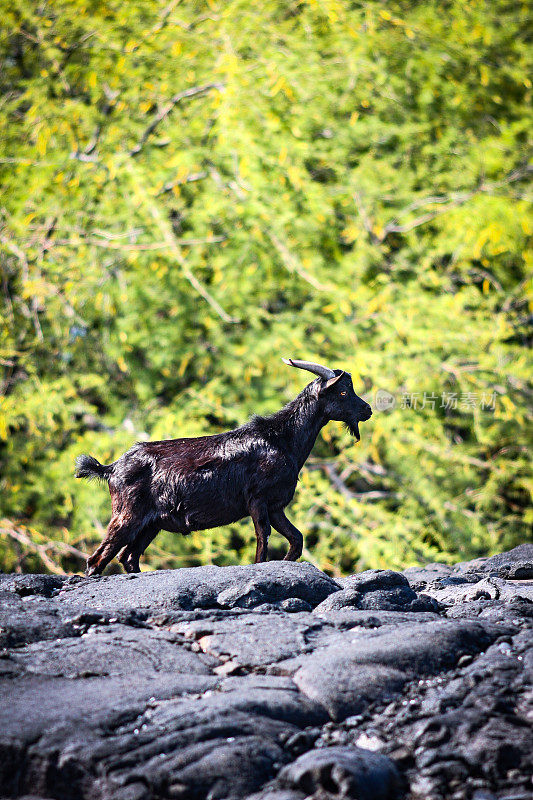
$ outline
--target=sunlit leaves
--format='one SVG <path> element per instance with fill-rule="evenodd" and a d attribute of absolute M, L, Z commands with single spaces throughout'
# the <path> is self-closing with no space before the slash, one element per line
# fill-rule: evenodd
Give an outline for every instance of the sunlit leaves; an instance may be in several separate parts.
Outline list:
<path fill-rule="evenodd" d="M 0 222 L 1 297 L 0 357 L 4 375 L 0 421 L 1 513 L 59 539 L 66 535 L 91 546 L 106 521 L 110 502 L 105 489 L 73 481 L 73 458 L 85 450 L 108 462 L 137 440 L 218 432 L 278 408 L 304 386 L 304 376 L 287 370 L 278 357 L 301 354 L 350 369 L 359 392 L 391 391 L 398 403 L 362 426 L 362 442 L 356 445 L 338 424 L 324 430 L 289 514 L 306 534 L 307 556 L 334 572 L 480 553 L 519 542 L 527 529 L 531 486 L 526 435 L 531 404 L 527 320 L 531 310 L 530 199 L 527 193 L 527 135 L 532 115 L 524 5 L 452 2 L 444 13 L 438 2 L 349 5 L 337 2 L 153 2 L 90 4 L 69 0 L 38 6 L 22 0 L 8 8 L 0 36 L 3 203 Z M 163 533 L 147 554 L 151 566 L 252 560 L 253 532 L 248 522 L 184 539 Z M 401 407 L 403 393 L 496 394 L 494 410 Z M 216 82 L 219 88 L 180 102 L 158 118 L 175 94 Z M 342 493 L 322 466 L 333 463 L 348 490 Z M 130 155 L 154 120 L 156 124 L 135 156 Z M 279 556 L 285 545 L 274 534 L 271 545 Z M 4 560 L 12 568 L 14 550 Z"/>

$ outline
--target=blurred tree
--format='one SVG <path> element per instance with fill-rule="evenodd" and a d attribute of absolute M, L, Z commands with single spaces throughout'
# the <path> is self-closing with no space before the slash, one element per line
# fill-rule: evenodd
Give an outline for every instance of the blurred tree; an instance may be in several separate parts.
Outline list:
<path fill-rule="evenodd" d="M 304 357 L 346 368 L 371 401 L 379 388 L 395 394 L 396 405 L 363 426 L 360 446 L 334 423 L 324 430 L 302 479 L 290 515 L 306 535 L 307 557 L 331 572 L 473 556 L 512 546 L 529 535 L 531 523 L 530 413 L 531 229 L 527 135 L 531 124 L 530 44 L 527 32 L 528 4 L 503 0 L 344 3 L 332 0 L 250 3 L 243 0 L 111 0 L 2 0 L 0 174 L 4 193 L 0 211 L 1 306 L 0 361 L 3 368 L 0 402 L 0 567 L 6 570 L 81 569 L 81 553 L 95 546 L 110 513 L 106 490 L 74 481 L 73 458 L 85 451 L 108 463 L 140 437 L 165 438 L 215 432 L 240 424 L 253 413 L 271 413 L 303 387 L 306 378 L 282 365 L 280 355 Z M 183 538 L 162 532 L 146 556 L 149 567 L 251 561 L 253 527 L 248 522 Z M 281 555 L 285 542 L 272 537 L 273 556 Z"/>

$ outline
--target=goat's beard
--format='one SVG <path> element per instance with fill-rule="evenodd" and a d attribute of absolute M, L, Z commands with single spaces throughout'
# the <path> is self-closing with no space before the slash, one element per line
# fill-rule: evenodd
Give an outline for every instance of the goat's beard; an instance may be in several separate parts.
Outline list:
<path fill-rule="evenodd" d="M 359 425 L 357 421 L 354 423 L 347 421 L 344 424 L 349 433 L 356 438 L 357 441 L 360 441 Z"/>

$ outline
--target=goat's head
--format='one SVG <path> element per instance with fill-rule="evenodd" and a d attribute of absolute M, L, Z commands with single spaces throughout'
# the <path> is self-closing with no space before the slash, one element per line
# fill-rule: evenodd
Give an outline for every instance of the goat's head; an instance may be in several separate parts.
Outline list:
<path fill-rule="evenodd" d="M 326 420 L 335 420 L 344 422 L 349 431 L 359 441 L 360 437 L 359 430 L 359 422 L 367 420 L 372 416 L 371 406 L 354 392 L 351 375 L 343 370 L 332 370 L 316 363 L 291 359 L 282 359 L 285 363 L 291 366 L 306 370 L 318 375 L 320 380 L 314 383 L 314 389 Z"/>

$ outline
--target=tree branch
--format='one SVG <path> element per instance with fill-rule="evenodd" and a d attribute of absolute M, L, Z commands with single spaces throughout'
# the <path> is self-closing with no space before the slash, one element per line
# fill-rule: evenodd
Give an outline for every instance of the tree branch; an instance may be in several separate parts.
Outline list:
<path fill-rule="evenodd" d="M 16 256 L 21 264 L 22 276 L 24 281 L 29 281 L 29 266 L 24 252 L 14 243 L 6 237 L 0 235 L 0 242 L 6 246 L 8 250 Z M 37 301 L 35 297 L 32 297 L 30 302 L 31 308 L 31 315 L 38 340 L 43 342 L 44 338 L 38 314 Z"/>
<path fill-rule="evenodd" d="M 181 179 L 176 180 L 165 183 L 161 190 L 155 195 L 158 196 L 171 191 L 174 187 L 184 185 L 188 183 L 196 182 L 208 177 L 208 173 L 205 171 L 200 171 L 202 172 L 193 173 Z"/>
<path fill-rule="evenodd" d="M 170 100 L 154 118 L 145 130 L 136 146 L 129 152 L 130 156 L 136 156 L 142 149 L 147 140 L 165 118 L 171 113 L 175 106 L 183 100 L 202 95 L 210 91 L 215 90 L 221 91 L 224 87 L 224 84 L 218 83 L 209 83 L 202 86 L 192 87 L 176 94 Z"/>
<path fill-rule="evenodd" d="M 224 322 L 231 323 L 238 323 L 240 320 L 228 314 L 197 278 L 189 268 L 183 255 L 180 248 L 180 241 L 176 239 L 173 232 L 169 221 L 163 218 L 156 202 L 150 199 L 148 193 L 144 193 L 144 203 L 145 207 L 159 228 L 166 244 L 180 265 L 184 276 L 193 287 L 206 301 L 211 306 Z M 127 167 L 130 173 L 134 172 L 131 163 Z"/>
<path fill-rule="evenodd" d="M 271 241 L 280 255 L 284 265 L 289 272 L 298 274 L 304 280 L 316 289 L 320 291 L 329 291 L 334 289 L 332 285 L 327 286 L 321 283 L 302 266 L 298 258 L 290 252 L 286 245 L 268 228 L 262 228 L 262 231 Z M 226 184 L 219 172 L 213 165 L 209 170 L 210 175 L 220 188 L 227 188 L 231 190 L 239 200 L 244 200 L 246 196 L 245 191 L 249 190 L 247 186 L 243 188 L 237 180 L 230 181 Z"/>
<path fill-rule="evenodd" d="M 355 204 L 364 228 L 369 235 L 373 244 L 379 244 L 381 241 L 375 232 L 371 220 L 363 203 L 362 198 L 359 192 L 354 191 L 353 196 Z"/>
<path fill-rule="evenodd" d="M 151 34 L 157 33 L 165 27 L 171 14 L 179 4 L 182 0 L 172 0 L 167 7 L 163 10 L 161 14 L 158 22 L 153 26 L 151 30 Z"/>
<path fill-rule="evenodd" d="M 63 574 L 64 570 L 49 556 L 49 550 L 60 556 L 71 556 L 84 562 L 88 559 L 88 554 L 67 543 L 51 541 L 44 544 L 39 544 L 33 541 L 28 534 L 13 525 L 4 519 L 0 528 L 0 535 L 10 539 L 16 542 L 26 549 L 34 553 L 39 557 L 46 568 L 53 574 Z"/>
<path fill-rule="evenodd" d="M 87 237 L 79 240 L 73 239 L 55 239 L 55 245 L 60 246 L 78 247 L 90 245 L 106 249 L 126 251 L 130 252 L 135 251 L 155 251 L 165 249 L 169 249 L 169 244 L 166 240 L 161 242 L 156 242 L 132 244 L 96 239 Z M 176 244 L 180 246 L 191 246 L 203 244 L 217 243 L 225 240 L 227 236 L 214 236 L 211 238 L 200 239 L 200 238 L 176 240 Z"/>
<path fill-rule="evenodd" d="M 322 469 L 326 474 L 335 488 L 345 497 L 352 500 L 363 501 L 368 501 L 384 499 L 389 499 L 398 497 L 397 493 L 385 490 L 373 490 L 365 492 L 352 492 L 336 471 L 333 465 L 327 462 L 322 462 L 307 468 L 314 469 Z"/>
<path fill-rule="evenodd" d="M 516 169 L 500 181 L 492 182 L 482 182 L 477 188 L 464 192 L 460 192 L 449 195 L 436 195 L 416 200 L 397 213 L 385 226 L 381 232 L 377 233 L 357 191 L 353 193 L 354 201 L 364 228 L 370 236 L 374 244 L 381 244 L 392 233 L 405 233 L 423 225 L 439 216 L 448 212 L 467 202 L 479 193 L 490 193 L 497 189 L 524 178 L 533 171 L 533 166 L 527 165 Z M 398 223 L 398 217 L 409 213 L 419 208 L 438 204 L 444 207 L 423 214 L 409 222 L 402 224 Z"/>
<path fill-rule="evenodd" d="M 284 243 L 269 229 L 264 229 L 264 232 L 272 242 L 282 259 L 284 265 L 289 272 L 298 274 L 304 280 L 316 289 L 320 291 L 327 291 L 333 288 L 333 287 L 322 284 L 302 266 L 298 258 L 292 254 Z"/>

